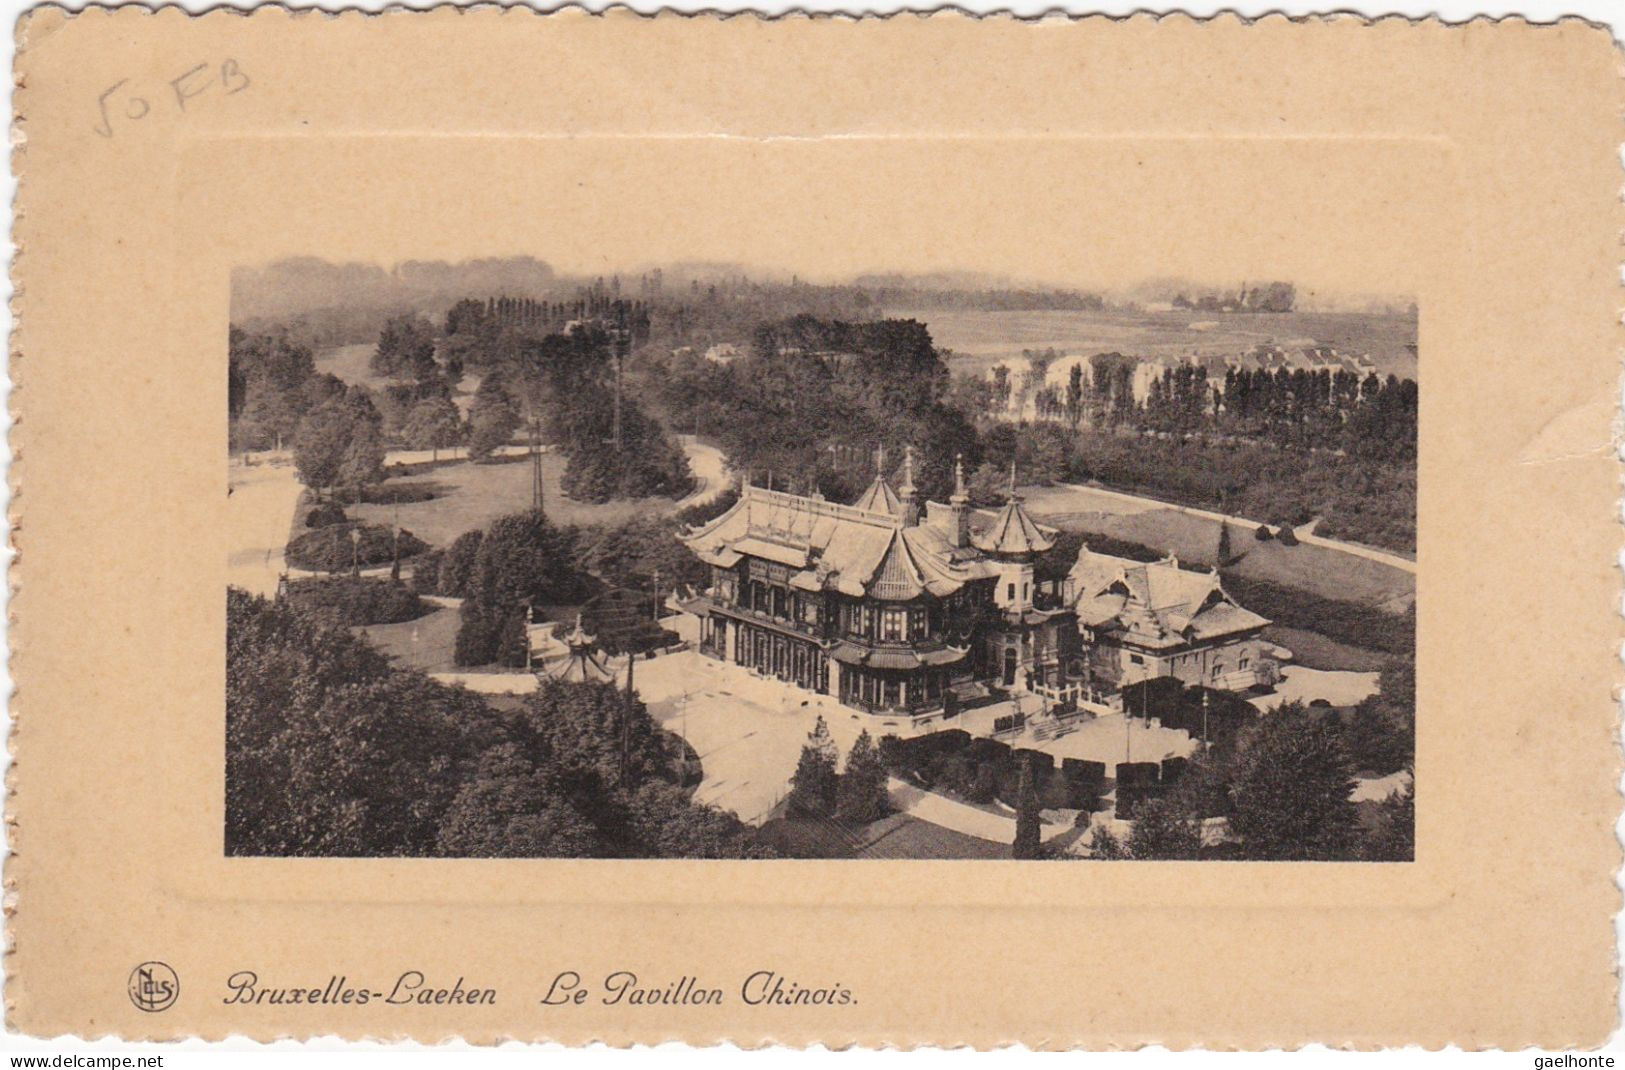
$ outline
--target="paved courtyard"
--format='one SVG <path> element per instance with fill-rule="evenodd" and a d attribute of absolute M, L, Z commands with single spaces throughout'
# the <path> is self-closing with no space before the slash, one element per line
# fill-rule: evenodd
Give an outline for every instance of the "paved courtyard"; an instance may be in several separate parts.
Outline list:
<path fill-rule="evenodd" d="M 1379 674 L 1375 672 L 1328 671 L 1311 669 L 1297 664 L 1282 667 L 1282 678 L 1272 693 L 1251 700 L 1258 709 L 1267 711 L 1286 702 L 1299 701 L 1307 704 L 1319 699 L 1338 707 L 1353 706 L 1377 692 Z"/>
<path fill-rule="evenodd" d="M 635 686 L 657 722 L 686 739 L 703 762 L 704 778 L 694 798 L 730 810 L 749 823 L 760 824 L 785 795 L 802 747 L 819 714 L 823 713 L 843 757 L 861 730 L 831 699 L 774 681 L 757 678 L 742 668 L 723 664 L 689 650 L 637 663 Z"/>

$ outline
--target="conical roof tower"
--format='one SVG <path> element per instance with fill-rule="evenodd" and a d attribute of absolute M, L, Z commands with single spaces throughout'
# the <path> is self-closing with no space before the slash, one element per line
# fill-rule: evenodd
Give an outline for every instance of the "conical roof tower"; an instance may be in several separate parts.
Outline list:
<path fill-rule="evenodd" d="M 875 452 L 875 462 L 876 470 L 874 480 L 860 497 L 853 503 L 854 507 L 862 510 L 894 516 L 902 516 L 904 504 L 885 478 L 885 452 L 884 445 L 879 445 Z"/>
<path fill-rule="evenodd" d="M 1049 550 L 1054 544 L 1054 539 L 1044 533 L 1026 512 L 1016 488 L 1016 465 L 1012 459 L 1007 502 L 996 516 L 991 526 L 973 538 L 973 544 L 985 553 L 1003 557 L 1017 557 L 1034 555 Z"/>

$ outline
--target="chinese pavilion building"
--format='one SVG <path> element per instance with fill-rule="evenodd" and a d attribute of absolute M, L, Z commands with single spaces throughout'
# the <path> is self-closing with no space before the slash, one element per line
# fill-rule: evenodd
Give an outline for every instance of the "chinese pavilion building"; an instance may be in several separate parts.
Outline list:
<path fill-rule="evenodd" d="M 961 467 L 956 464 L 956 490 L 947 504 L 918 502 L 910 450 L 897 488 L 887 482 L 878 458 L 876 478 L 852 506 L 746 485 L 738 502 L 720 517 L 683 536 L 684 543 L 711 568 L 711 587 L 684 606 L 699 617 L 701 652 L 839 699 L 860 710 L 911 717 L 918 725 L 956 714 L 962 700 L 987 696 L 991 687 L 1013 692 L 1038 691 L 1058 699 L 1076 696 L 1063 674 L 1064 655 L 1076 648 L 1076 629 L 1063 575 L 1042 575 L 1034 568 L 1056 534 L 1031 520 L 1014 490 L 990 524 L 972 516 Z"/>

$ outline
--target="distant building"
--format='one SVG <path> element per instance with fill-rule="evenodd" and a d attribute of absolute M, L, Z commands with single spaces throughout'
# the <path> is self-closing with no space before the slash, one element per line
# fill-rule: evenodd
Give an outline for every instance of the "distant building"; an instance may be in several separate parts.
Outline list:
<path fill-rule="evenodd" d="M 733 343 L 718 343 L 708 348 L 704 355 L 705 359 L 714 363 L 723 364 L 728 364 L 737 359 L 742 354 L 739 346 Z"/>
<path fill-rule="evenodd" d="M 1141 361 L 1135 365 L 1132 376 L 1131 389 L 1134 402 L 1138 405 L 1143 405 L 1150 396 L 1153 383 L 1161 379 L 1168 370 L 1174 366 L 1174 362 L 1159 358 L 1151 361 Z"/>

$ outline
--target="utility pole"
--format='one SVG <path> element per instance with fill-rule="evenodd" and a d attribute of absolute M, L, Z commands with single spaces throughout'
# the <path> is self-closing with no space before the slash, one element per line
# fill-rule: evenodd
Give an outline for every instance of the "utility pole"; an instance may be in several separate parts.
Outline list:
<path fill-rule="evenodd" d="M 1204 686 L 1202 690 L 1202 733 L 1203 749 L 1204 755 L 1207 751 L 1209 746 L 1208 733 L 1208 689 Z"/>
<path fill-rule="evenodd" d="M 544 513 L 544 489 L 538 426 L 536 418 L 532 416 L 530 423 L 529 443 L 532 472 L 533 511 L 539 514 Z"/>
<path fill-rule="evenodd" d="M 653 572 L 654 595 L 653 616 L 653 620 L 658 623 L 660 615 L 660 572 L 657 567 Z"/>
<path fill-rule="evenodd" d="M 621 770 L 623 779 L 628 775 L 630 760 L 630 729 L 633 706 L 635 700 L 634 679 L 634 670 L 636 655 L 634 651 L 628 650 L 628 666 L 625 696 L 621 719 Z"/>

